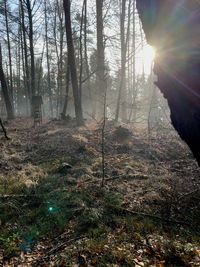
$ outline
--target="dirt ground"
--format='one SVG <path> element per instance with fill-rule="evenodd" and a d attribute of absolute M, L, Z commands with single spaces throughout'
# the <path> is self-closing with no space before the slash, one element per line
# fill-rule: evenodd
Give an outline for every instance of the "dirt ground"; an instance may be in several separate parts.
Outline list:
<path fill-rule="evenodd" d="M 103 190 L 107 192 L 114 192 L 120 195 L 122 199 L 120 210 L 132 216 L 142 216 L 149 219 L 176 225 L 176 227 L 191 227 L 197 231 L 200 223 L 199 209 L 200 189 L 200 171 L 196 162 L 187 147 L 172 129 L 153 132 L 149 137 L 144 130 L 131 128 L 123 125 L 117 126 L 108 121 L 105 130 L 105 185 Z M 79 129 L 72 124 L 68 125 L 60 121 L 50 121 L 34 128 L 30 119 L 18 118 L 4 125 L 7 129 L 10 140 L 5 140 L 2 133 L 0 133 L 0 187 L 1 201 L 5 201 L 12 195 L 18 194 L 18 189 L 23 183 L 26 188 L 34 188 L 41 180 L 46 178 L 51 173 L 57 172 L 62 175 L 67 175 L 71 186 L 63 189 L 68 190 L 85 190 L 94 193 L 96 199 L 102 180 L 102 132 L 101 125 L 89 123 Z M 101 245 L 90 243 L 87 235 L 83 235 L 70 241 L 73 222 L 72 220 L 65 231 L 56 239 L 46 239 L 38 241 L 33 250 L 8 259 L 4 259 L 4 266 L 200 266 L 200 251 L 199 240 L 189 242 L 187 238 L 183 243 L 186 244 L 191 243 L 190 257 L 177 263 L 167 264 L 167 260 L 157 258 L 156 254 L 162 254 L 161 248 L 156 245 L 158 240 L 162 245 L 166 237 L 156 230 L 152 238 L 147 231 L 145 234 L 148 238 L 143 238 L 142 245 L 136 245 L 134 239 L 122 243 L 119 239 L 125 231 L 119 225 L 112 230 Z M 102 255 L 109 254 L 111 249 L 116 262 L 109 260 L 102 261 Z M 122 262 L 118 254 L 126 254 L 126 263 Z M 8 227 L 9 220 L 7 224 L 0 223 L 0 227 Z M 83 256 L 83 263 L 80 262 Z M 150 245 L 148 240 L 152 240 Z M 113 240 L 117 240 L 114 245 Z"/>

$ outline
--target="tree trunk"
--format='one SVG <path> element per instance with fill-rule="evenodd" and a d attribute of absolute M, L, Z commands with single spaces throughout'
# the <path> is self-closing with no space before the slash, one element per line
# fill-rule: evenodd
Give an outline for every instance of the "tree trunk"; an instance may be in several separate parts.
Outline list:
<path fill-rule="evenodd" d="M 33 31 L 33 17 L 31 4 L 30 0 L 26 0 L 26 4 L 28 13 L 29 27 L 29 43 L 30 49 L 31 67 L 31 92 L 32 96 L 35 96 L 36 94 L 36 88 L 35 71 L 35 63 L 34 48 Z"/>
<path fill-rule="evenodd" d="M 137 0 L 137 7 L 146 37 L 149 44 L 156 47 L 157 53 L 157 57 L 154 64 L 154 71 L 158 78 L 156 84 L 168 101 L 171 113 L 171 120 L 173 125 L 181 137 L 189 146 L 200 165 L 200 94 L 200 78 L 199 74 L 200 58 L 199 35 L 200 37 L 200 13 L 195 11 L 200 9 L 200 2 L 191 0 L 183 1 L 175 1 L 180 5 L 176 9 L 174 1 L 142 0 Z"/>
<path fill-rule="evenodd" d="M 5 76 L 3 69 L 2 54 L 1 47 L 1 43 L 0 46 L 0 79 L 2 90 L 2 92 L 4 97 L 7 113 L 8 120 L 9 119 L 13 119 L 14 117 L 14 113 L 10 98 L 8 91 L 8 89 Z"/>
<path fill-rule="evenodd" d="M 47 82 L 49 97 L 49 109 L 51 117 L 52 119 L 53 117 L 53 113 L 52 96 L 51 86 L 50 73 L 50 66 L 49 53 L 48 36 L 48 28 L 47 11 L 47 6 L 46 1 L 44 1 L 45 9 L 45 35 L 46 49 L 46 53 L 47 69 Z"/>
<path fill-rule="evenodd" d="M 94 100 L 92 96 L 91 88 L 90 73 L 89 65 L 88 60 L 87 43 L 87 0 L 85 0 L 85 5 L 84 22 L 84 53 L 85 63 L 87 79 L 87 86 L 89 94 L 89 98 L 91 103 L 91 106 L 92 116 L 95 116 L 95 111 Z"/>
<path fill-rule="evenodd" d="M 28 97 L 30 102 L 31 102 L 31 98 L 30 81 L 30 76 L 28 60 L 28 51 L 26 37 L 25 19 L 24 13 L 24 9 L 22 0 L 20 0 L 21 16 L 21 24 L 23 40 L 22 44 L 22 48 L 24 51 L 24 67 L 25 87 L 26 93 Z"/>
<path fill-rule="evenodd" d="M 122 0 L 122 5 L 120 19 L 120 28 L 121 48 L 121 71 L 120 84 L 118 93 L 117 104 L 115 119 L 116 123 L 119 119 L 120 113 L 120 107 L 122 110 L 122 120 L 127 123 L 127 112 L 126 108 L 127 102 L 126 100 L 127 96 L 125 80 L 126 72 L 126 60 L 127 48 L 130 32 L 130 16 L 131 6 L 129 1 L 128 15 L 128 19 L 127 34 L 125 34 L 125 27 L 126 7 L 126 0 Z"/>
<path fill-rule="evenodd" d="M 135 0 L 133 2 L 133 28 L 132 45 L 132 56 L 131 60 L 132 70 L 132 99 L 132 103 L 130 112 L 129 117 L 129 122 L 131 122 L 133 116 L 133 122 L 135 122 L 136 116 L 136 98 L 137 94 L 136 81 L 136 75 L 135 71 L 136 63 L 136 44 L 136 25 L 135 21 L 136 11 L 135 4 Z"/>
<path fill-rule="evenodd" d="M 67 66 L 66 81 L 66 93 L 64 103 L 63 109 L 61 114 L 61 118 L 65 119 L 63 118 L 65 118 L 68 104 L 69 90 L 70 74 L 70 69 L 67 61 Z"/>
<path fill-rule="evenodd" d="M 76 118 L 77 125 L 80 126 L 84 124 L 82 109 L 81 97 L 79 96 L 81 95 L 79 90 L 78 83 L 77 73 L 75 57 L 74 47 L 72 35 L 71 18 L 70 4 L 70 0 L 63 0 L 63 4 L 65 15 L 65 21 L 66 31 L 67 41 L 68 53 L 68 57 L 71 75 L 71 79 L 73 92 L 74 101 Z"/>
<path fill-rule="evenodd" d="M 105 57 L 104 52 L 103 33 L 103 0 L 96 0 L 96 10 L 97 22 L 96 20 L 97 26 L 97 71 L 96 75 L 97 83 L 97 104 L 96 102 L 97 110 L 97 117 L 101 119 L 102 117 L 103 119 L 104 112 L 103 110 L 104 104 L 105 86 Z"/>
<path fill-rule="evenodd" d="M 10 89 L 10 93 L 12 104 L 13 102 L 13 85 L 12 68 L 12 59 L 11 54 L 10 37 L 9 30 L 8 17 L 7 8 L 8 8 L 7 4 L 7 0 L 4 0 L 5 14 L 6 26 L 7 42 L 8 48 L 9 64 L 9 73 Z"/>

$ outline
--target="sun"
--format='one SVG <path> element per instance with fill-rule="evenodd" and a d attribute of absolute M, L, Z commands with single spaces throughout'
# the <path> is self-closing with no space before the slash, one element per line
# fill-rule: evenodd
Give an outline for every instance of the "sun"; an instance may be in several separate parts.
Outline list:
<path fill-rule="evenodd" d="M 148 63 L 152 64 L 153 60 L 154 61 L 156 53 L 155 48 L 151 47 L 153 46 L 147 45 L 146 45 L 143 50 L 142 55 L 144 62 L 150 64 Z"/>
<path fill-rule="evenodd" d="M 156 55 L 156 49 L 151 46 L 147 44 L 143 47 L 144 48 L 140 50 L 138 54 L 138 61 L 136 65 L 139 72 L 143 72 L 148 75 L 149 74 L 151 73 L 152 65 Z"/>

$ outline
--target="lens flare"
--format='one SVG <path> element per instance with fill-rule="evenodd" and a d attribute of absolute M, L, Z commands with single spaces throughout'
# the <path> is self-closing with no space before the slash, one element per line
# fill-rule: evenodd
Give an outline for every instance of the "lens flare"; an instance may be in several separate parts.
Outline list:
<path fill-rule="evenodd" d="M 155 49 L 151 46 L 147 45 L 144 49 L 142 55 L 144 62 L 145 63 L 149 65 L 150 63 L 151 65 L 155 57 L 156 53 Z"/>

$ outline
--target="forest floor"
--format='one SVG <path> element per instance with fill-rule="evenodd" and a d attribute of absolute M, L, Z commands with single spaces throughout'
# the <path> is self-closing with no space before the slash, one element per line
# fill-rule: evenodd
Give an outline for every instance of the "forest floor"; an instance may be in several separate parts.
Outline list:
<path fill-rule="evenodd" d="M 31 120 L 19 118 L 9 122 L 6 126 L 10 140 L 6 140 L 0 132 L 0 266 L 132 266 L 159 266 L 200 266 L 200 171 L 188 148 L 180 139 L 173 130 L 166 130 L 152 133 L 150 138 L 144 131 L 120 126 L 116 127 L 112 122 L 106 122 L 104 151 L 105 161 L 105 176 L 104 185 L 102 189 L 102 132 L 101 125 L 90 123 L 84 127 L 78 128 L 71 123 L 67 124 L 60 121 L 51 121 L 33 129 Z"/>

